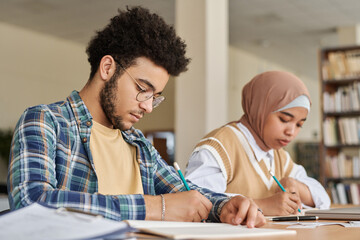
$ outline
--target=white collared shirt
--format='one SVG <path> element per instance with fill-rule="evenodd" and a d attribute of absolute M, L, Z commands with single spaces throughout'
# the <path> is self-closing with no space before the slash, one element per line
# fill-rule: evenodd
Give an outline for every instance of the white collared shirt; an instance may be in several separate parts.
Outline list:
<path fill-rule="evenodd" d="M 266 152 L 261 149 L 258 144 L 257 144 L 255 139 L 251 133 L 243 124 L 239 123 L 237 125 L 241 131 L 247 139 L 249 143 L 249 144 L 253 151 L 255 156 L 255 158 L 259 163 L 262 159 L 263 160 L 268 170 L 270 170 L 271 166 L 272 166 L 272 162 L 274 158 L 274 150 L 272 149 Z"/>
<path fill-rule="evenodd" d="M 199 186 L 207 188 L 215 192 L 223 193 L 226 191 L 227 183 L 226 179 L 217 161 L 210 151 L 206 149 L 200 149 L 199 151 L 193 152 L 189 160 L 185 175 L 186 178 Z M 307 174 L 303 166 L 294 163 L 294 166 L 289 176 L 308 186 L 316 208 L 325 209 L 330 207 L 330 198 L 321 184 L 316 180 L 307 176 Z M 263 160 L 268 169 L 271 169 L 273 158 L 274 160 L 274 151 L 272 149 L 267 152 L 263 151 L 258 145 L 249 130 L 242 124 L 238 123 L 237 125 L 247 139 L 254 153 L 256 160 L 259 161 Z M 231 193 L 227 195 L 238 195 Z"/>

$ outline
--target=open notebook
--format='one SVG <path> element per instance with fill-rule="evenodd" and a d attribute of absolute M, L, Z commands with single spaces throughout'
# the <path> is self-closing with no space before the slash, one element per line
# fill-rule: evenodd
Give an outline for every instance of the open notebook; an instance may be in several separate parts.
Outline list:
<path fill-rule="evenodd" d="M 360 205 L 359 207 L 343 208 L 335 208 L 324 210 L 311 210 L 306 212 L 305 215 L 312 215 L 317 216 L 321 219 L 333 219 L 352 220 L 360 220 Z"/>
<path fill-rule="evenodd" d="M 273 236 L 292 235 L 296 235 L 296 231 L 292 230 L 285 230 L 261 228 L 254 228 L 250 229 L 245 226 L 234 226 L 229 224 L 219 223 L 182 222 L 160 221 L 153 221 L 131 220 L 125 220 L 130 226 L 135 228 L 139 230 L 144 233 L 148 233 L 173 239 L 212 239 L 233 238 L 252 237 Z"/>

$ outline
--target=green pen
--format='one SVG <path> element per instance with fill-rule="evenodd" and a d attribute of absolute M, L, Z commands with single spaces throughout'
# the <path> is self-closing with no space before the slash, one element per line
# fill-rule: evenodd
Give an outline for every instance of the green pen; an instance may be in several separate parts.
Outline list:
<path fill-rule="evenodd" d="M 286 191 L 284 188 L 275 176 L 273 175 L 271 171 L 269 171 L 270 174 L 281 189 L 283 192 L 287 192 Z M 301 213 L 301 211 L 298 207 L 298 212 Z"/>
<path fill-rule="evenodd" d="M 175 161 L 174 164 L 173 164 L 175 168 L 178 172 L 182 181 L 183 181 L 183 185 L 184 184 L 186 189 L 188 190 L 186 191 L 190 191 L 191 190 L 188 185 L 178 165 Z"/>
<path fill-rule="evenodd" d="M 191 190 L 188 185 L 184 177 L 180 168 L 176 162 L 174 162 L 174 164 L 173 164 L 175 169 L 177 170 L 183 183 L 184 184 L 186 189 L 188 190 L 186 191 L 190 191 Z M 206 223 L 206 219 L 202 219 L 201 221 L 202 223 Z"/>

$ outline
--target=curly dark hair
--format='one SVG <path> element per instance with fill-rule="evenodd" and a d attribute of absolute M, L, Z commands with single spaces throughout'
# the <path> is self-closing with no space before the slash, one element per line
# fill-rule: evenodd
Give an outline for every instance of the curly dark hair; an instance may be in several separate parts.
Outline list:
<path fill-rule="evenodd" d="M 182 39 L 176 35 L 174 28 L 166 23 L 159 15 L 150 13 L 147 9 L 140 7 L 135 7 L 131 8 L 127 7 L 127 11 L 118 10 L 119 14 L 112 18 L 107 26 L 96 34 L 90 42 L 86 50 L 91 67 L 90 79 L 92 79 L 96 72 L 103 56 L 108 55 L 112 56 L 126 68 L 133 64 L 135 59 L 139 57 L 145 57 L 151 60 L 156 64 L 166 69 L 169 74 L 173 76 L 177 76 L 182 72 L 186 71 L 190 59 L 185 57 L 186 49 L 186 45 Z"/>

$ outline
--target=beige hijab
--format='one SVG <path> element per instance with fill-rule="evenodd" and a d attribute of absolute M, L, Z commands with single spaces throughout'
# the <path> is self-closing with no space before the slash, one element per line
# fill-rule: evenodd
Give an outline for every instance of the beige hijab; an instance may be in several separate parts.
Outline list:
<path fill-rule="evenodd" d="M 244 86 L 242 93 L 242 105 L 244 114 L 239 121 L 246 126 L 250 131 L 261 149 L 270 149 L 263 140 L 264 139 L 263 132 L 265 122 L 269 114 L 285 106 L 301 95 L 305 95 L 310 99 L 309 93 L 303 82 L 293 74 L 287 72 L 277 71 L 268 71 L 255 76 L 251 81 Z"/>

